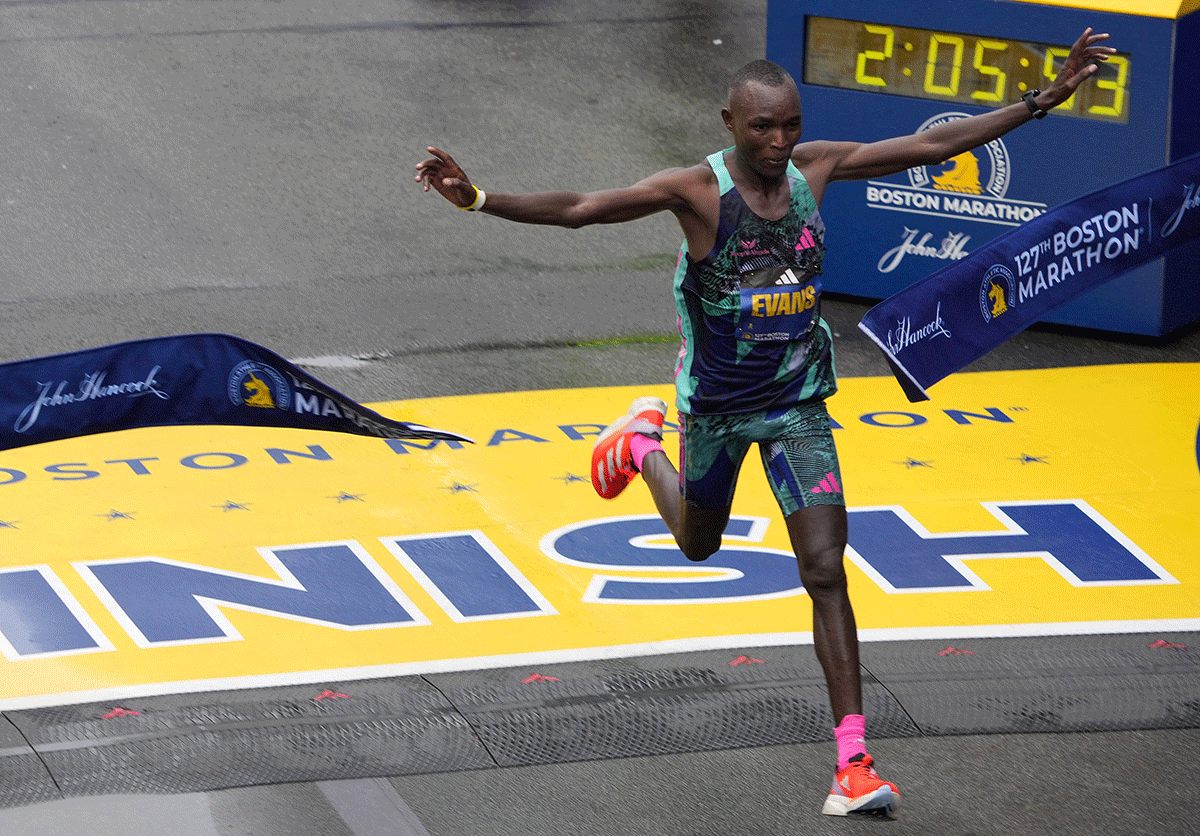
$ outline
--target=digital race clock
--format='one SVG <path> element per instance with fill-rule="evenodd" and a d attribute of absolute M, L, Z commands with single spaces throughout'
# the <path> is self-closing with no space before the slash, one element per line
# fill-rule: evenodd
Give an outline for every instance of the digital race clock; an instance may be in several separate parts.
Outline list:
<path fill-rule="evenodd" d="M 989 240 L 1065 202 L 1200 151 L 1200 66 L 1194 46 L 1200 42 L 1200 0 L 885 0 L 768 0 L 767 57 L 788 69 L 800 88 L 804 139 L 873 141 L 914 133 L 1018 102 L 1027 90 L 1048 88 L 1072 45 L 1086 27 L 1112 35 L 1108 43 L 1119 51 L 1066 104 L 994 141 L 947 161 L 865 181 L 830 184 L 820 208 L 828 230 L 823 282 L 826 291 L 880 300 L 964 257 Z M 1156 262 L 1140 267 L 1053 311 L 1047 321 L 1135 334 L 1163 335 L 1200 318 L 1200 246 L 1190 245 Z"/>
<path fill-rule="evenodd" d="M 1053 81 L 1070 49 L 1066 46 L 808 15 L 802 78 L 805 84 L 846 88 L 996 108 L 1017 101 L 1026 90 L 1046 88 Z M 1055 109 L 1055 113 L 1123 123 L 1128 121 L 1131 56 L 1120 52 L 1101 65 L 1098 74 L 1082 90 Z"/>

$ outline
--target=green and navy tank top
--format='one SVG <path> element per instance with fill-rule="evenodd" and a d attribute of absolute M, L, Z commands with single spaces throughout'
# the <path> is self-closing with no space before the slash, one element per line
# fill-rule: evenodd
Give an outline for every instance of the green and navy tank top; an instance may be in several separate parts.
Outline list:
<path fill-rule="evenodd" d="M 798 403 L 823 399 L 836 392 L 831 333 L 818 313 L 825 230 L 815 199 L 800 171 L 789 162 L 787 173 L 791 196 L 789 210 L 780 220 L 769 221 L 755 214 L 744 201 L 724 164 L 723 151 L 706 158 L 719 180 L 720 218 L 714 250 L 696 261 L 683 245 L 676 271 L 674 289 L 682 343 L 676 375 L 677 407 L 682 413 L 702 415 L 786 409 Z"/>

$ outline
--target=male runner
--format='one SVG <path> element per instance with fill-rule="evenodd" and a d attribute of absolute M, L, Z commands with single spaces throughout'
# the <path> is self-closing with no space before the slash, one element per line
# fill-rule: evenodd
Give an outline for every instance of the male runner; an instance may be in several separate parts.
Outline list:
<path fill-rule="evenodd" d="M 935 165 L 995 139 L 1064 102 L 1114 49 L 1096 45 L 1109 37 L 1088 29 L 1080 36 L 1048 90 L 1028 92 L 1019 103 L 912 134 L 867 144 L 820 140 L 801 143 L 801 104 L 795 82 L 779 65 L 759 60 L 744 66 L 732 79 L 722 118 L 735 144 L 692 167 L 660 171 L 629 187 L 584 193 L 557 191 L 527 194 L 489 194 L 476 187 L 450 155 L 431 146 L 414 179 L 461 208 L 524 223 L 570 227 L 632 221 L 664 210 L 674 213 L 685 237 L 675 277 L 675 295 L 683 341 L 675 382 L 680 428 L 680 466 L 678 472 L 663 451 L 661 430 L 667 406 L 660 398 L 640 398 L 599 436 L 593 451 L 592 482 L 600 496 L 614 498 L 641 472 L 659 511 L 686 557 L 699 562 L 718 550 L 729 517 L 739 468 L 751 444 L 758 442 L 769 481 L 783 513 L 804 587 L 812 601 L 814 646 L 828 684 L 839 757 L 824 814 L 895 813 L 901 797 L 895 785 L 879 778 L 865 749 L 857 633 L 843 565 L 847 519 L 836 453 L 824 400 L 836 390 L 829 328 L 818 315 L 824 231 L 818 208 L 828 182 L 876 178 L 919 165 Z"/>

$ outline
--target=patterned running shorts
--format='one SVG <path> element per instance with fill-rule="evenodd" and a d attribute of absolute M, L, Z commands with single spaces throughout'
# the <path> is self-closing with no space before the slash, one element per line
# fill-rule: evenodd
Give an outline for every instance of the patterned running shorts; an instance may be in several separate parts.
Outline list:
<path fill-rule="evenodd" d="M 753 443 L 758 443 L 768 481 L 785 517 L 802 508 L 818 505 L 845 505 L 840 470 L 828 412 L 823 401 L 797 405 L 790 410 L 707 416 L 680 415 L 680 485 L 684 499 L 693 506 L 713 510 L 725 508 L 731 505 L 742 461 Z"/>

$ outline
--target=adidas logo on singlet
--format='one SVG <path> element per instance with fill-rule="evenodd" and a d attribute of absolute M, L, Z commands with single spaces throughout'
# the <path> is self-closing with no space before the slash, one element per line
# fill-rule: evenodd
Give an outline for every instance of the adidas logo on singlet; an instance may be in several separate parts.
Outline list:
<path fill-rule="evenodd" d="M 799 241 L 795 247 L 796 251 L 799 251 L 817 246 L 811 230 L 807 227 L 805 227 L 800 236 Z"/>

